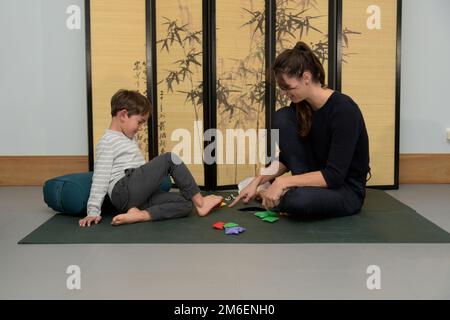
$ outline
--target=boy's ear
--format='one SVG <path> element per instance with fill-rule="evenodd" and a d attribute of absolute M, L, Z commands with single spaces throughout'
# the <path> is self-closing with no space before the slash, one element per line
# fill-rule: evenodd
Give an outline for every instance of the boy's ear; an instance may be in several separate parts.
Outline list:
<path fill-rule="evenodd" d="M 117 113 L 118 118 L 122 119 L 128 117 L 128 111 L 125 109 L 123 109 L 118 112 Z"/>

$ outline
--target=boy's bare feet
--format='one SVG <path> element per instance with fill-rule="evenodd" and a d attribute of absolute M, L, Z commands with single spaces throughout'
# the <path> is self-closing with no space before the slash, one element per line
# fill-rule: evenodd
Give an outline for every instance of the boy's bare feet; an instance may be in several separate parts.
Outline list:
<path fill-rule="evenodd" d="M 111 224 L 114 225 L 118 225 L 134 223 L 139 222 L 149 221 L 151 218 L 149 212 L 145 210 L 138 210 L 140 209 L 133 207 L 135 208 L 130 208 L 127 212 L 127 213 L 116 215 L 112 220 Z"/>
<path fill-rule="evenodd" d="M 194 204 L 197 210 L 199 216 L 206 216 L 213 208 L 217 206 L 222 202 L 223 198 L 222 196 L 213 195 L 209 195 L 204 197 L 199 201 L 193 201 Z"/>

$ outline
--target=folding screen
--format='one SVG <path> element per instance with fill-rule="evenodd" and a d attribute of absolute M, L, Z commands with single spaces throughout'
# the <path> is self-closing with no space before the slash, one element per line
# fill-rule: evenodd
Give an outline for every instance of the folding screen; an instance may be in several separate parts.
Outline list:
<path fill-rule="evenodd" d="M 341 91 L 352 97 L 359 105 L 364 115 L 369 135 L 370 151 L 370 161 L 372 176 L 368 183 L 369 185 L 384 186 L 390 186 L 397 185 L 398 145 L 399 95 L 399 60 L 397 53 L 398 40 L 399 35 L 398 28 L 400 22 L 398 18 L 401 9 L 397 9 L 397 0 L 342 0 L 342 54 Z"/>
<path fill-rule="evenodd" d="M 313 1 L 297 0 L 276 0 L 276 53 L 277 55 L 284 50 L 293 48 L 298 41 L 302 41 L 308 44 L 319 58 L 323 65 L 326 72 L 327 79 L 328 59 L 329 25 L 330 24 L 329 15 L 329 0 L 317 0 Z M 288 98 L 280 96 L 278 88 L 276 88 L 277 92 L 277 97 L 276 110 L 291 103 Z"/>
<path fill-rule="evenodd" d="M 204 185 L 203 148 L 203 96 L 202 83 L 203 79 L 202 64 L 202 0 L 167 1 L 161 0 L 155 0 L 156 52 L 152 53 L 156 56 L 156 80 L 155 105 L 157 112 L 158 154 L 173 150 L 182 157 L 199 185 Z M 188 143 L 185 148 L 178 148 L 177 145 L 182 146 L 184 142 Z"/>
<path fill-rule="evenodd" d="M 146 39 L 145 0 L 118 0 L 114 1 L 104 0 L 85 1 L 86 19 L 88 86 L 89 147 L 90 169 L 92 167 L 95 151 L 95 145 L 108 127 L 111 119 L 110 110 L 110 104 L 111 96 L 120 88 L 139 90 L 142 94 L 146 95 Z M 149 154 L 147 127 L 145 125 L 137 135 L 140 147 L 147 159 Z"/>
<path fill-rule="evenodd" d="M 258 136 L 247 135 L 244 147 L 233 142 L 234 150 L 227 155 L 225 151 L 227 140 L 226 129 L 243 129 L 239 134 L 247 134 L 247 129 L 269 129 L 273 111 L 290 103 L 278 94 L 277 89 L 266 81 L 267 71 L 276 55 L 286 48 L 291 48 L 300 40 L 309 44 L 324 64 L 330 88 L 339 90 L 353 98 L 363 110 L 369 132 L 372 174 L 369 186 L 396 187 L 398 183 L 398 156 L 400 12 L 401 0 L 243 0 L 237 1 L 215 0 L 179 0 L 175 1 L 153 0 L 86 0 L 87 50 L 90 163 L 92 169 L 93 147 L 109 123 L 110 97 L 119 88 L 135 89 L 147 95 L 154 105 L 155 116 L 150 124 L 151 134 L 146 127 L 138 136 L 143 153 L 151 157 L 167 151 L 175 151 L 183 158 L 199 184 L 207 189 L 234 187 L 241 179 L 258 174 L 260 164 L 249 163 L 253 154 L 249 153 L 250 146 L 257 144 L 256 152 L 266 152 L 265 147 Z M 216 154 L 218 163 L 204 163 L 208 142 L 203 141 L 202 136 L 207 128 L 218 128 L 223 137 L 222 141 L 216 137 Z M 245 148 L 244 164 L 237 164 L 239 148 Z M 229 158 L 234 159 L 233 164 L 226 164 Z"/>
<path fill-rule="evenodd" d="M 266 148 L 266 141 L 259 141 L 261 137 L 256 130 L 266 128 L 265 117 L 265 37 L 264 33 L 265 23 L 264 18 L 265 0 L 247 0 L 239 1 L 217 0 L 216 5 L 216 83 L 216 101 L 217 127 L 225 139 L 217 144 L 218 159 L 223 163 L 217 163 L 217 186 L 230 185 L 235 185 L 246 177 L 258 175 L 259 170 L 258 147 L 263 149 L 259 151 L 265 154 Z M 235 131 L 236 139 L 230 135 L 226 135 L 227 129 L 239 129 L 243 131 Z M 245 143 L 242 138 L 240 146 L 237 139 L 245 136 Z M 226 150 L 225 145 L 234 147 Z M 255 147 L 253 152 L 249 151 L 251 147 Z M 233 164 L 228 160 L 233 159 Z"/>

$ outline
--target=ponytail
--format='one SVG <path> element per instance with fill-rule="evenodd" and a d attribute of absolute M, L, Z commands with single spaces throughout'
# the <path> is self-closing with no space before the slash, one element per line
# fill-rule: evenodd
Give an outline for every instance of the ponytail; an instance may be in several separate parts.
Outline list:
<path fill-rule="evenodd" d="M 289 77 L 301 77 L 305 71 L 309 71 L 311 73 L 313 82 L 320 83 L 322 87 L 325 87 L 325 71 L 320 61 L 308 45 L 303 42 L 297 42 L 293 49 L 286 49 L 276 58 L 272 69 L 277 79 L 279 79 L 281 74 L 285 74 Z M 299 123 L 299 133 L 302 138 L 306 137 L 310 131 L 312 123 L 312 108 L 306 100 L 304 100 L 296 104 L 297 119 Z"/>
<path fill-rule="evenodd" d="M 305 69 L 300 72 L 302 73 L 308 70 L 312 73 L 313 81 L 319 82 L 323 88 L 325 85 L 325 72 L 322 64 L 318 58 L 312 50 L 306 43 L 302 42 L 298 42 L 294 47 L 294 51 L 295 50 L 305 57 L 306 62 L 305 65 Z"/>

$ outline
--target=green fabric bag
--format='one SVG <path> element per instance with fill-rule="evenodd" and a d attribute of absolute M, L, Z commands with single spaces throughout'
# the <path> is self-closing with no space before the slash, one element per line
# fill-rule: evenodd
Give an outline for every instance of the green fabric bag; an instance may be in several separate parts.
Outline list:
<path fill-rule="evenodd" d="M 86 172 L 84 173 L 80 173 L 70 174 L 53 178 L 45 182 L 43 188 L 43 193 L 44 201 L 49 207 L 58 212 L 77 215 L 85 215 L 86 213 L 87 202 L 89 197 L 92 180 L 93 172 Z M 172 185 L 170 177 L 168 175 L 163 181 L 160 187 L 162 191 L 169 191 Z M 105 198 L 105 202 L 110 200 Z"/>

